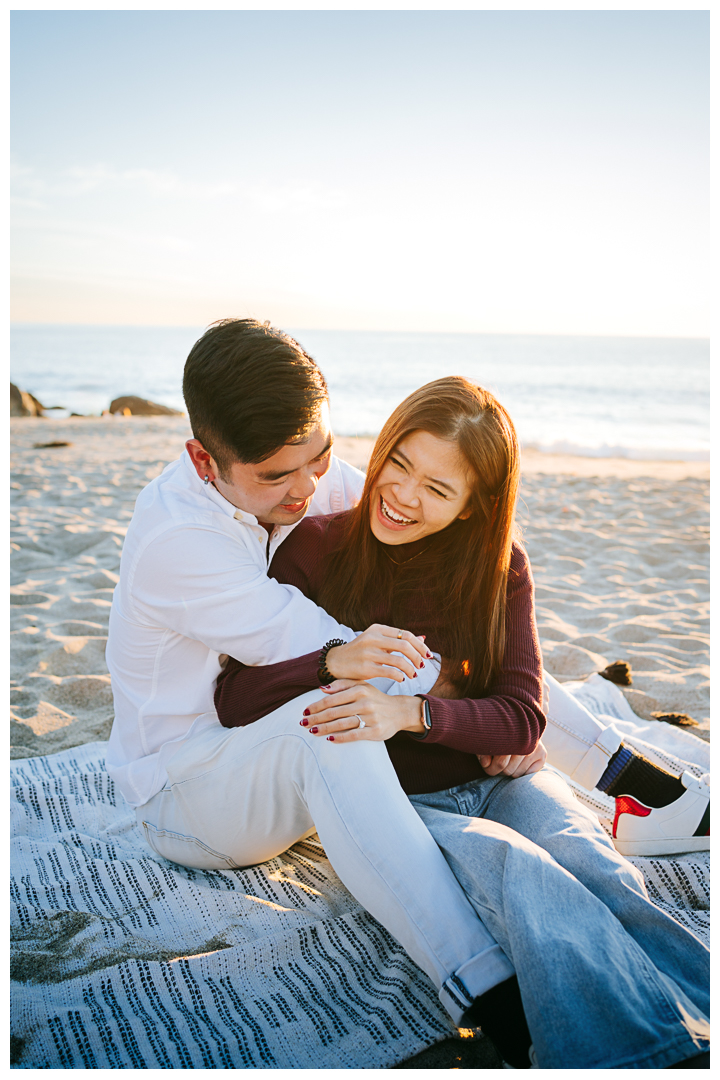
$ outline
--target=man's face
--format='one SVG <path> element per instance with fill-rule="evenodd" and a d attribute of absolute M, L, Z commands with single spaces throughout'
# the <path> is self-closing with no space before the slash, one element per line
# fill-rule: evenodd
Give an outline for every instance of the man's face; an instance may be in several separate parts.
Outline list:
<path fill-rule="evenodd" d="M 257 464 L 234 463 L 224 480 L 215 472 L 214 483 L 217 490 L 232 504 L 256 517 L 262 523 L 268 525 L 290 525 L 301 519 L 307 510 L 319 479 L 329 469 L 333 438 L 329 417 L 328 405 L 324 402 L 316 426 L 304 440 L 286 444 L 270 457 Z"/>

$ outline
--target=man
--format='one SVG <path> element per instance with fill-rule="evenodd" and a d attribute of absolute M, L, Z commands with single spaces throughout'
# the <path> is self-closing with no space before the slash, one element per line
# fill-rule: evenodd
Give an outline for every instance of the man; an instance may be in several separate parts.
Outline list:
<path fill-rule="evenodd" d="M 382 744 L 362 740 L 339 748 L 302 737 L 295 714 L 287 710 L 248 727 L 221 729 L 213 707 L 213 691 L 226 654 L 249 664 L 274 664 L 320 649 L 337 640 L 352 642 L 356 636 L 295 590 L 266 577 L 274 551 L 304 514 L 339 511 L 357 502 L 363 475 L 332 456 L 327 387 L 315 363 L 292 338 L 252 320 L 228 320 L 212 326 L 191 350 L 185 369 L 184 392 L 194 435 L 183 454 L 140 494 L 126 539 L 111 614 L 107 658 L 113 682 L 115 717 L 107 759 L 109 772 L 136 811 L 149 845 L 161 855 L 182 864 L 206 868 L 233 867 L 232 835 L 243 835 L 244 865 L 266 860 L 317 828 L 333 865 L 351 892 L 401 943 L 435 983 L 448 1013 L 459 1024 L 470 1009 L 510 1063 L 526 1063 L 528 1036 L 518 1037 L 523 1012 L 511 963 L 480 922 L 434 842 L 403 793 Z M 367 678 L 384 678 L 383 689 L 411 696 L 431 691 L 437 672 L 421 641 L 397 628 L 379 627 L 366 632 L 359 647 L 367 650 Z M 539 758 L 509 763 L 515 776 L 534 766 Z M 488 772 L 498 772 L 505 764 L 488 762 Z"/>
<path fill-rule="evenodd" d="M 295 590 L 266 577 L 275 548 L 306 512 L 328 513 L 355 505 L 364 475 L 332 456 L 327 386 L 316 364 L 292 338 L 253 320 L 228 320 L 212 326 L 194 346 L 186 363 L 183 388 L 194 436 L 183 455 L 140 493 L 127 535 L 111 612 L 107 657 L 113 687 L 115 716 L 107 757 L 108 771 L 136 812 L 148 844 L 160 855 L 189 866 L 224 869 L 236 864 L 228 853 L 228 829 L 244 836 L 247 864 L 267 860 L 316 828 L 336 871 L 355 897 L 397 938 L 437 985 L 443 1005 L 458 1024 L 472 1005 L 492 1038 L 492 1013 L 512 1010 L 523 1021 L 513 966 L 479 920 L 430 835 L 402 791 L 383 744 L 363 741 L 339 750 L 323 740 L 307 740 L 294 714 L 231 730 L 220 727 L 212 704 L 215 682 L 228 653 L 248 664 L 271 664 L 299 656 L 335 640 L 353 641 L 356 636 Z M 438 674 L 422 641 L 398 628 L 381 627 L 369 634 L 368 677 L 383 677 L 387 691 L 427 693 Z M 513 1047 L 499 1049 L 512 1059 Z"/>

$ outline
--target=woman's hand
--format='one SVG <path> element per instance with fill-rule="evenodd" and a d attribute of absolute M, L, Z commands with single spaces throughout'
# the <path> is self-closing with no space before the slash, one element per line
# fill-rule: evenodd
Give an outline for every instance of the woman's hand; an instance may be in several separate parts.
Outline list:
<path fill-rule="evenodd" d="M 528 755 L 478 755 L 479 763 L 488 776 L 502 774 L 515 778 L 537 772 L 544 766 L 547 758 L 546 750 L 541 739 L 532 753 Z"/>
<path fill-rule="evenodd" d="M 432 656 L 422 639 L 406 631 L 374 623 L 353 641 L 329 650 L 325 662 L 326 669 L 337 679 L 367 680 L 378 677 L 388 677 L 401 683 L 405 677 L 412 678 L 416 676 L 416 669 L 424 667 L 424 661 Z"/>
<path fill-rule="evenodd" d="M 326 692 L 327 697 L 309 706 L 300 722 L 315 737 L 323 736 L 334 742 L 349 742 L 364 739 L 375 741 L 385 741 L 401 730 L 409 730 L 421 734 L 424 730 L 422 715 L 422 699 L 417 697 L 389 696 L 367 683 L 340 679 Z"/>

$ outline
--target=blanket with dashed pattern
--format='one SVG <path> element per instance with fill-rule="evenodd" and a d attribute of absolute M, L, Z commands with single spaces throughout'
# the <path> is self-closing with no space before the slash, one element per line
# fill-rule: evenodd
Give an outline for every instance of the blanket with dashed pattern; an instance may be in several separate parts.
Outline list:
<path fill-rule="evenodd" d="M 348 893 L 332 870 L 315 836 L 270 861 L 249 869 L 201 872 L 161 860 L 144 843 L 134 817 L 105 771 L 105 743 L 92 743 L 51 755 L 12 762 L 12 1063 L 15 1068 L 379 1068 L 395 1065 L 453 1033 L 454 1027 L 438 1002 L 435 988 L 399 945 Z M 692 735 L 657 722 L 644 726 L 613 685 L 596 677 L 570 688 L 594 712 L 621 726 L 625 739 L 675 771 L 706 772 L 708 746 Z M 709 929 L 709 856 L 698 853 L 675 857 L 631 860 L 642 869 L 652 899 L 706 940 Z M 603 820 L 612 812 L 609 799 L 575 789 Z"/>

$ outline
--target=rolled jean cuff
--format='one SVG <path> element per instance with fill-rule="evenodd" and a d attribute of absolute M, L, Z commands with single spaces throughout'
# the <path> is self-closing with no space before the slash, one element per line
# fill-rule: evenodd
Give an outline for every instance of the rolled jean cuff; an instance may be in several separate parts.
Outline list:
<path fill-rule="evenodd" d="M 499 945 L 495 944 L 464 963 L 444 982 L 439 991 L 439 999 L 455 1024 L 460 1025 L 465 1014 L 476 998 L 500 983 L 515 975 L 514 967 Z"/>

